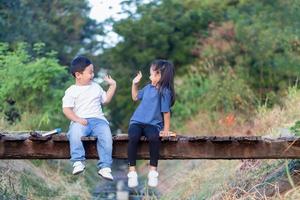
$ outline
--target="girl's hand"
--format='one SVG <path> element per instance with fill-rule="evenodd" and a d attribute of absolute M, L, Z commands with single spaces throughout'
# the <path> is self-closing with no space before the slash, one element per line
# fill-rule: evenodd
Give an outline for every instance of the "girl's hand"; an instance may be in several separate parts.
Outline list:
<path fill-rule="evenodd" d="M 169 131 L 160 131 L 160 137 L 176 137 L 176 133 Z"/>
<path fill-rule="evenodd" d="M 142 77 L 142 75 L 141 71 L 139 71 L 135 78 L 134 78 L 132 82 L 134 83 L 132 84 L 138 84 L 140 81 Z"/>
<path fill-rule="evenodd" d="M 106 75 L 104 78 L 104 82 L 105 81 L 110 85 L 116 85 L 116 81 L 113 79 L 112 79 L 110 75 Z"/>
<path fill-rule="evenodd" d="M 88 122 L 86 119 L 82 118 L 80 118 L 77 122 L 84 126 L 85 126 L 89 123 Z"/>

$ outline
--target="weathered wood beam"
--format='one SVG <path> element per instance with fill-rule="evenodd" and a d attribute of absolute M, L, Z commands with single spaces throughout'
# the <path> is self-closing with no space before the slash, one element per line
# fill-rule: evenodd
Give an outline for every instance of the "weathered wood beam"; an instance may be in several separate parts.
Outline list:
<path fill-rule="evenodd" d="M 260 137 L 253 136 L 249 137 L 218 137 L 212 136 L 208 137 L 204 136 L 191 137 L 185 136 L 176 136 L 178 137 L 161 138 L 162 142 L 160 152 L 160 159 L 267 159 L 300 158 L 300 137 L 290 138 L 285 138 L 267 139 Z M 27 134 L 18 135 L 0 134 L 0 159 L 70 159 L 69 142 L 65 135 L 56 135 L 52 137 L 44 138 L 38 138 L 32 137 Z M 127 135 L 113 136 L 113 157 L 120 159 L 127 159 L 127 148 L 128 140 Z M 87 159 L 98 159 L 96 148 L 96 139 L 92 137 L 83 137 L 82 140 L 85 147 Z M 149 159 L 148 146 L 148 142 L 145 138 L 141 138 L 138 154 L 138 159 Z"/>

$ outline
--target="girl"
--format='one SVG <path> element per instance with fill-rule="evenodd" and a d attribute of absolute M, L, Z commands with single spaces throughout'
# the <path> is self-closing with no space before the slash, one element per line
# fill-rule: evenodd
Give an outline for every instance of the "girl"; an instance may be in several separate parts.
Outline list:
<path fill-rule="evenodd" d="M 130 121 L 128 133 L 129 134 L 128 153 L 129 166 L 128 181 L 128 186 L 132 188 L 138 186 L 138 178 L 135 167 L 136 163 L 137 147 L 141 136 L 143 135 L 147 138 L 149 142 L 150 164 L 148 176 L 148 185 L 151 187 L 156 187 L 158 183 L 158 176 L 157 167 L 159 156 L 160 141 L 159 136 L 168 136 L 170 127 L 170 109 L 173 105 L 175 101 L 174 80 L 174 68 L 173 64 L 166 60 L 155 60 L 150 67 L 150 83 L 145 86 L 142 90 L 138 90 L 138 84 L 142 77 L 142 73 L 139 72 L 132 82 L 132 99 L 135 101 L 140 100 L 141 102 L 135 111 Z"/>

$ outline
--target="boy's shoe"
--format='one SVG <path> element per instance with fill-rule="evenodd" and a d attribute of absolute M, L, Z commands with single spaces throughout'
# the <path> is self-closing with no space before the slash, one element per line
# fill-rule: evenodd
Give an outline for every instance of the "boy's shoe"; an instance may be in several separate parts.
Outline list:
<path fill-rule="evenodd" d="M 101 168 L 98 172 L 99 175 L 105 179 L 112 181 L 113 181 L 113 177 L 111 173 L 111 169 L 107 167 L 103 168 Z"/>
<path fill-rule="evenodd" d="M 72 171 L 73 175 L 76 175 L 84 171 L 85 167 L 85 165 L 80 161 L 76 161 L 75 163 L 74 161 L 73 168 L 73 173 Z"/>
<path fill-rule="evenodd" d="M 137 171 L 132 171 L 127 174 L 128 180 L 128 186 L 129 188 L 133 188 L 138 186 L 138 176 L 136 172 Z"/>
<path fill-rule="evenodd" d="M 155 170 L 150 170 L 148 174 L 148 186 L 152 187 L 156 187 L 158 184 L 158 177 L 159 173 Z"/>

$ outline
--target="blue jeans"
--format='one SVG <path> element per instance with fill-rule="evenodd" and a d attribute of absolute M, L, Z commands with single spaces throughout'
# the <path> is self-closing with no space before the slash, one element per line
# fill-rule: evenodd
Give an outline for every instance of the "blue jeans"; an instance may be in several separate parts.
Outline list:
<path fill-rule="evenodd" d="M 83 136 L 92 136 L 97 137 L 97 150 L 99 158 L 100 158 L 97 165 L 98 168 L 111 167 L 112 161 L 112 138 L 111 131 L 107 122 L 101 119 L 95 118 L 87 118 L 88 122 L 88 126 L 85 126 L 75 122 L 71 122 L 67 135 L 69 139 L 70 144 L 71 162 L 80 161 L 85 161 L 85 150 L 81 138 Z"/>

